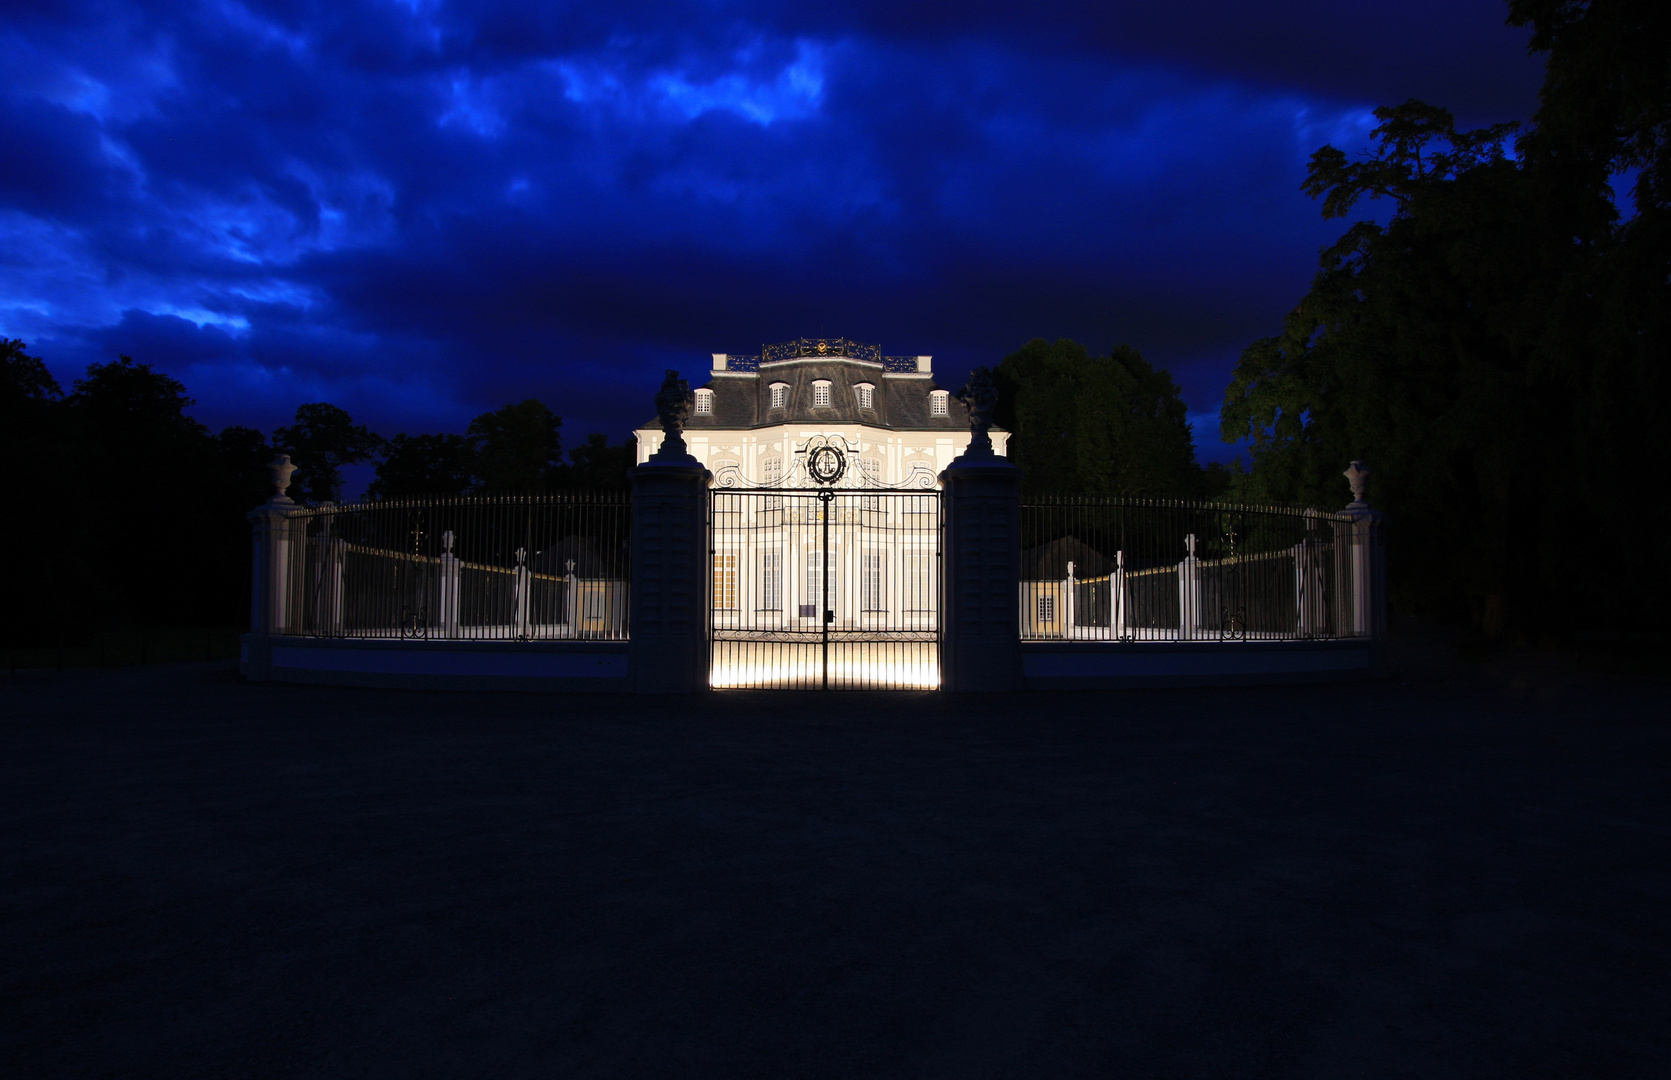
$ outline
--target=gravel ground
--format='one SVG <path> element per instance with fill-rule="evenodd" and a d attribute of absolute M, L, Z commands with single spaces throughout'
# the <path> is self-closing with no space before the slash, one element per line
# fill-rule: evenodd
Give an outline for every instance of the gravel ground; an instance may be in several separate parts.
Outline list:
<path fill-rule="evenodd" d="M 695 699 L 422 693 L 245 684 L 222 664 L 0 677 L 0 1074 L 9 1077 L 1515 1077 L 1671 1077 L 1671 682 L 1644 676 L 1582 674 L 1536 656 L 1458 667 L 1411 650 L 1388 681 L 1354 686 L 1010 695 L 724 693 Z"/>

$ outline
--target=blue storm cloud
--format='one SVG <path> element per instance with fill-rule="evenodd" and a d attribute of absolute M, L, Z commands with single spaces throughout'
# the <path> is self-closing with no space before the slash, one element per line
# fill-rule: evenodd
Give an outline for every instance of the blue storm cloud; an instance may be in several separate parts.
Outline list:
<path fill-rule="evenodd" d="M 189 0 L 183 3 L 13 3 L 0 26 L 12 76 L 0 90 L 0 132 L 13 150 L 0 165 L 0 334 L 23 338 L 66 380 L 91 362 L 126 352 L 185 381 L 209 423 L 280 424 L 300 401 L 332 399 L 385 432 L 458 429 L 476 412 L 533 395 L 553 404 L 572 432 L 625 430 L 642 419 L 663 366 L 699 374 L 708 355 L 804 334 L 849 335 L 903 353 L 933 352 L 946 385 L 1035 336 L 1073 336 L 1098 349 L 1130 341 L 1181 379 L 1206 452 L 1215 451 L 1214 410 L 1239 348 L 1275 327 L 1309 280 L 1318 248 L 1337 232 L 1297 190 L 1308 155 L 1324 142 L 1361 149 L 1376 105 L 1424 95 L 1476 124 L 1528 114 L 1540 73 L 1495 0 L 1367 6 L 1343 3 L 1115 5 L 655 3 L 540 5 L 388 0 L 363 4 Z"/>

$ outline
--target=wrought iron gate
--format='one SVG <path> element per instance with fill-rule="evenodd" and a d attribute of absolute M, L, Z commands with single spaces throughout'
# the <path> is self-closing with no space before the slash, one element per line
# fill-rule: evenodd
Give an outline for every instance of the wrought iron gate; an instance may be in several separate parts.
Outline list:
<path fill-rule="evenodd" d="M 937 688 L 939 683 L 941 501 L 939 491 L 824 487 L 814 488 L 712 491 L 710 524 L 711 686 L 800 689 Z"/>

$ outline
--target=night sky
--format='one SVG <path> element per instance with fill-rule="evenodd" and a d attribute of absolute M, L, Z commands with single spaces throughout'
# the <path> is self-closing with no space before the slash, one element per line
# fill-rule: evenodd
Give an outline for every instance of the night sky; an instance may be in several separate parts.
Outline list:
<path fill-rule="evenodd" d="M 1310 281 L 1319 247 L 1343 230 L 1298 190 L 1309 154 L 1323 143 L 1363 150 L 1375 106 L 1420 97 L 1452 109 L 1468 127 L 1529 116 L 1542 72 L 1499 0 L 1102 3 L 882 2 L 764 3 L 114 2 L 7 0 L 0 21 L 8 71 L 0 87 L 0 335 L 23 338 L 67 386 L 88 364 L 126 353 L 185 382 L 205 423 L 274 427 L 304 401 L 331 400 L 382 433 L 461 430 L 474 414 L 534 395 L 563 415 L 569 442 L 598 429 L 617 439 L 646 417 L 665 366 L 703 380 L 711 352 L 756 353 L 763 342 L 820 334 L 880 343 L 888 354 L 930 354 L 946 387 L 1035 337 L 1072 337 L 1099 351 L 1127 341 L 1183 384 L 1204 459 L 1234 455 L 1217 440 L 1217 404 L 1240 348 L 1275 329 Z"/>

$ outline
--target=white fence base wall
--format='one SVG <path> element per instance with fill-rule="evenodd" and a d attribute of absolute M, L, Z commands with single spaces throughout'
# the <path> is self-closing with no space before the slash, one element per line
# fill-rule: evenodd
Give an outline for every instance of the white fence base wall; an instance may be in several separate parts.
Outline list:
<path fill-rule="evenodd" d="M 1379 656 L 1375 644 L 1366 638 L 1335 641 L 1161 642 L 1079 644 L 1070 642 L 1023 642 L 1021 646 L 1024 682 L 1028 689 L 1109 689 L 1151 687 L 1229 686 L 1362 679 L 1376 674 Z"/>
<path fill-rule="evenodd" d="M 240 669 L 253 680 L 415 689 L 613 692 L 629 690 L 629 642 L 488 642 L 356 639 L 260 638 L 251 635 L 244 638 Z"/>

